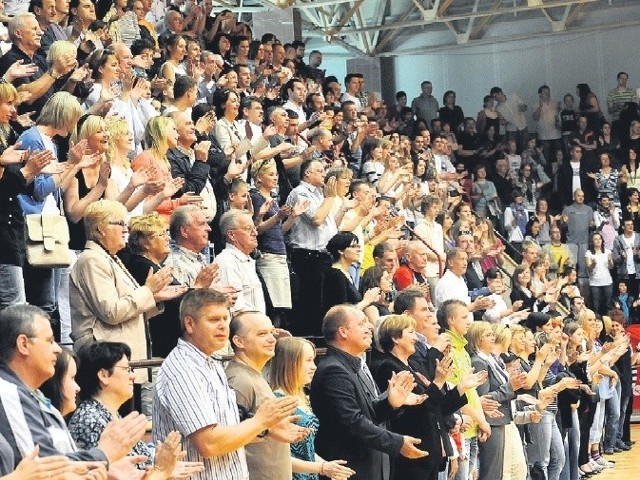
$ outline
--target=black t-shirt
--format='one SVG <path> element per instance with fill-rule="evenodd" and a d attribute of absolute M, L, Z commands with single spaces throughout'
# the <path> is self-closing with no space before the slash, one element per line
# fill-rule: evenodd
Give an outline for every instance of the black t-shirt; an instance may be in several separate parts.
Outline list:
<path fill-rule="evenodd" d="M 561 128 L 562 132 L 572 132 L 577 129 L 577 112 L 574 110 L 563 109 L 560 113 L 561 124 Z"/>
<path fill-rule="evenodd" d="M 14 62 L 19 60 L 23 60 L 24 64 L 34 63 L 38 68 L 37 72 L 32 76 L 16 79 L 11 83 L 17 88 L 22 85 L 31 83 L 41 78 L 46 73 L 49 68 L 44 53 L 40 50 L 36 51 L 32 58 L 22 51 L 14 44 L 9 51 L 0 58 L 0 76 L 4 75 Z M 48 99 L 62 86 L 61 81 L 56 81 L 43 95 L 32 103 L 23 103 L 17 107 L 18 114 L 35 111 L 40 112 Z"/>

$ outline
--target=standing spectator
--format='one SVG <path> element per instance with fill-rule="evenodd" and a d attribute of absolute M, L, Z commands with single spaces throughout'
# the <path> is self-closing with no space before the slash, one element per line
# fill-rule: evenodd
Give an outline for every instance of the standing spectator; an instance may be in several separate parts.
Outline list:
<path fill-rule="evenodd" d="M 606 99 L 608 112 L 611 116 L 612 128 L 614 132 L 619 138 L 625 135 L 626 132 L 622 132 L 620 129 L 620 114 L 628 102 L 638 103 L 638 97 L 635 89 L 629 88 L 628 89 L 627 84 L 629 77 L 628 73 L 622 71 L 617 74 L 617 86 L 609 92 Z"/>
<path fill-rule="evenodd" d="M 617 236 L 614 242 L 612 254 L 613 261 L 616 266 L 617 278 L 620 281 L 625 281 L 630 295 L 636 298 L 638 297 L 638 288 L 640 276 L 640 234 L 634 231 L 634 221 L 626 217 L 623 222 L 623 233 Z"/>
<path fill-rule="evenodd" d="M 570 137 L 573 131 L 577 130 L 577 119 L 578 113 L 575 109 L 575 100 L 572 94 L 566 94 L 563 99 L 563 107 L 559 114 L 560 122 L 560 126 L 562 137 L 562 148 L 564 153 L 567 154 L 571 147 Z"/>
<path fill-rule="evenodd" d="M 263 375 L 264 366 L 274 357 L 276 340 L 272 323 L 268 317 L 260 313 L 248 311 L 233 317 L 229 326 L 229 336 L 235 355 L 227 366 L 225 371 L 230 387 L 235 391 L 237 406 L 248 416 L 255 414 L 263 404 L 273 401 L 275 396 Z M 296 425 L 287 419 L 276 426 L 271 427 L 263 437 L 263 441 L 251 443 L 245 446 L 245 451 L 251 480 L 263 480 L 292 478 L 292 466 L 290 449 L 288 444 L 302 441 L 310 434 L 309 429 Z"/>
<path fill-rule="evenodd" d="M 612 254 L 610 250 L 605 248 L 603 238 L 601 234 L 597 232 L 591 236 L 590 246 L 585 255 L 586 266 L 589 272 L 589 282 L 591 298 L 591 308 L 597 313 L 604 315 L 611 307 L 613 295 L 613 280 L 611 276 L 610 271 L 614 266 Z"/>
<path fill-rule="evenodd" d="M 333 207 L 335 202 L 337 179 L 333 177 L 324 183 L 324 167 L 319 160 L 306 160 L 300 168 L 302 180 L 299 186 L 293 189 L 287 200 L 286 204 L 292 207 L 302 201 L 308 200 L 310 205 L 306 212 L 296 219 L 291 229 L 290 239 L 293 250 L 291 258 L 291 267 L 298 277 L 300 290 L 298 297 L 293 299 L 293 313 L 299 324 L 293 327 L 297 333 L 318 333 L 320 328 L 321 284 L 321 274 L 324 269 L 329 268 L 331 260 L 325 250 L 328 242 L 338 232 L 336 224 L 341 220 L 347 208 L 341 207 L 335 213 Z M 304 317 L 305 323 L 300 323 Z"/>
<path fill-rule="evenodd" d="M 576 190 L 581 189 L 585 198 L 585 202 L 590 204 L 596 201 L 596 190 L 593 178 L 598 170 L 597 166 L 587 157 L 583 155 L 584 151 L 580 145 L 574 145 L 571 149 L 570 154 L 570 158 L 560 165 L 558 172 L 558 184 L 563 207 L 565 207 L 571 204 L 572 200 L 572 196 Z M 567 187 L 571 184 L 571 190 Z"/>
<path fill-rule="evenodd" d="M 280 399 L 269 399 L 257 408 L 251 418 L 240 418 L 235 392 L 229 386 L 221 359 L 212 355 L 224 347 L 229 337 L 229 317 L 227 296 L 210 289 L 198 289 L 189 293 L 181 303 L 180 318 L 184 334 L 160 368 L 154 388 L 153 435 L 156 440 L 164 438 L 170 431 L 178 430 L 184 438 L 183 446 L 187 453 L 185 461 L 204 462 L 205 470 L 199 477 L 203 480 L 217 480 L 223 478 L 250 479 L 243 446 L 267 435 L 268 430 L 293 413 L 298 403 L 297 399 L 288 396 Z"/>
<path fill-rule="evenodd" d="M 219 266 L 220 282 L 225 287 L 231 287 L 238 292 L 237 299 L 231 309 L 232 314 L 244 311 L 266 312 L 266 307 L 262 285 L 256 271 L 255 262 L 249 255 L 257 246 L 257 230 L 250 214 L 241 210 L 231 209 L 223 215 L 220 221 L 221 236 L 226 239 L 226 247 L 216 258 L 214 263 Z"/>
<path fill-rule="evenodd" d="M 567 228 L 566 232 L 567 244 L 577 262 L 576 268 L 578 273 L 578 277 L 582 284 L 586 281 L 588 274 L 585 261 L 584 261 L 589 241 L 589 231 L 594 225 L 594 218 L 593 209 L 589 206 L 585 204 L 585 195 L 583 190 L 579 189 L 574 191 L 574 203 L 564 208 L 561 219 L 561 225 Z"/>
<path fill-rule="evenodd" d="M 500 122 L 505 125 L 507 140 L 516 139 L 519 153 L 526 148 L 526 143 L 528 139 L 527 121 L 523 113 L 527 110 L 527 106 L 524 102 L 518 95 L 514 94 L 505 95 L 500 87 L 493 87 L 490 92 L 497 104 L 495 108 L 499 115 Z"/>
<path fill-rule="evenodd" d="M 274 356 L 271 362 L 269 370 L 269 384 L 278 398 L 288 395 L 299 398 L 299 405 L 294 414 L 301 417 L 296 423 L 301 426 L 312 430 L 306 439 L 300 442 L 291 444 L 293 480 L 318 480 L 320 475 L 332 478 L 346 479 L 356 472 L 343 465 L 347 462 L 343 460 L 326 461 L 315 453 L 315 434 L 319 426 L 318 419 L 308 403 L 308 396 L 304 388 L 310 384 L 316 369 L 314 361 L 316 356 L 315 346 L 308 340 L 300 338 L 281 338 L 276 343 Z"/>
<path fill-rule="evenodd" d="M 421 94 L 412 100 L 411 108 L 417 120 L 423 120 L 428 125 L 430 125 L 430 121 L 438 117 L 439 104 L 436 98 L 432 95 L 433 87 L 432 82 L 426 80 L 421 83 Z"/>
<path fill-rule="evenodd" d="M 512 195 L 512 200 L 508 207 L 505 208 L 504 215 L 504 227 L 508 235 L 508 242 L 513 244 L 516 249 L 522 244 L 529 216 L 528 212 L 524 205 L 524 199 L 522 191 L 518 190 L 513 190 Z"/>
<path fill-rule="evenodd" d="M 538 122 L 538 139 L 542 147 L 543 154 L 546 159 L 551 159 L 556 150 L 561 148 L 561 133 L 556 125 L 559 112 L 558 104 L 551 98 L 550 88 L 545 84 L 538 89 L 539 101 L 538 105 L 533 114 L 533 118 Z M 550 172 L 550 168 L 546 171 Z"/>
<path fill-rule="evenodd" d="M 621 204 L 618 192 L 618 188 L 621 183 L 621 179 L 620 172 L 611 166 L 611 159 L 608 153 L 602 153 L 599 155 L 601 168 L 593 177 L 597 191 L 598 199 L 599 200 L 606 194 L 609 198 L 612 205 L 616 208 L 620 208 Z"/>
<path fill-rule="evenodd" d="M 479 111 L 476 118 L 476 126 L 478 133 L 482 136 L 484 136 L 488 130 L 490 126 L 494 126 L 494 131 L 498 132 L 500 127 L 498 115 L 495 109 L 495 101 L 491 95 L 486 95 L 483 99 L 483 110 Z"/>
<path fill-rule="evenodd" d="M 613 247 L 613 243 L 621 226 L 620 221 L 620 210 L 613 205 L 608 195 L 605 192 L 601 197 L 594 215 L 595 228 L 602 234 L 605 248 L 612 251 Z"/>
<path fill-rule="evenodd" d="M 451 131 L 454 135 L 458 132 L 464 121 L 464 114 L 461 108 L 455 104 L 456 98 L 456 93 L 451 90 L 444 92 L 443 99 L 443 105 L 438 112 L 438 117 L 442 124 L 444 129 L 444 124 L 449 124 Z"/>
<path fill-rule="evenodd" d="M 364 353 L 372 344 L 372 329 L 364 313 L 351 306 L 340 305 L 332 308 L 323 319 L 323 334 L 328 346 L 327 353 L 322 359 L 311 383 L 311 406 L 318 417 L 320 425 L 316 437 L 316 451 L 325 458 L 343 458 L 356 473 L 352 478 L 356 480 L 383 480 L 389 477 L 389 455 L 416 459 L 426 456 L 427 452 L 417 449 L 418 439 L 390 432 L 384 426 L 384 422 L 402 405 L 415 405 L 425 399 L 411 393 L 413 383 L 411 374 L 404 372 L 392 377 L 385 394 L 381 395 L 364 360 Z"/>
<path fill-rule="evenodd" d="M 590 131 L 599 131 L 601 123 L 604 118 L 597 96 L 592 92 L 588 84 L 585 83 L 581 83 L 576 86 L 576 91 L 579 98 L 579 111 L 581 115 L 585 115 L 587 119 L 587 125 Z"/>

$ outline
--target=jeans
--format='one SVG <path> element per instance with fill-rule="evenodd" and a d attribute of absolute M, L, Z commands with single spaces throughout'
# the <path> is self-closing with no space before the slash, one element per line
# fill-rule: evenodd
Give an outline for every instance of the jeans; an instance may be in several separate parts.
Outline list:
<path fill-rule="evenodd" d="M 620 381 L 616 385 L 615 391 L 611 398 L 605 401 L 606 413 L 605 412 L 606 418 L 604 442 L 604 449 L 614 448 L 616 444 L 616 440 L 618 436 L 617 431 L 618 429 L 621 411 L 620 406 L 620 398 L 621 390 Z"/>
<path fill-rule="evenodd" d="M 623 442 L 624 426 L 627 410 L 630 408 L 632 395 L 630 391 L 628 394 L 621 395 L 620 402 L 620 415 L 617 429 L 616 438 L 616 444 Z"/>
<path fill-rule="evenodd" d="M 612 302 L 613 290 L 613 285 L 599 286 L 590 286 L 591 304 L 593 311 L 601 315 L 605 315 L 607 312 Z"/>
<path fill-rule="evenodd" d="M 565 463 L 565 451 L 563 441 L 556 420 L 556 412 L 545 411 L 541 420 L 538 424 L 529 424 L 528 427 L 532 442 L 527 445 L 528 461 L 530 466 L 539 463 L 546 475 L 547 480 L 559 480 L 560 473 Z"/>
<path fill-rule="evenodd" d="M 600 400 L 596 405 L 594 418 L 591 427 L 589 431 L 589 444 L 599 444 L 601 440 L 604 426 L 605 410 L 605 400 Z"/>
<path fill-rule="evenodd" d="M 469 480 L 471 471 L 476 467 L 478 455 L 478 448 L 477 437 L 472 437 L 474 438 L 465 439 L 465 449 L 467 458 L 466 460 L 458 459 L 459 465 L 458 471 L 454 480 Z"/>
<path fill-rule="evenodd" d="M 26 303 L 26 298 L 22 267 L 14 265 L 4 264 L 0 264 L 0 310 L 1 310 L 11 305 Z"/>
<path fill-rule="evenodd" d="M 25 265 L 23 272 L 26 290 L 26 297 L 31 305 L 37 306 L 41 308 L 46 312 L 50 314 L 56 310 L 57 306 L 56 293 L 57 295 L 57 280 L 56 269 L 50 268 L 42 268 L 32 267 L 29 265 Z"/>
<path fill-rule="evenodd" d="M 572 419 L 572 423 L 570 428 L 564 429 L 564 439 L 565 457 L 566 461 L 560 475 L 560 480 L 579 480 L 579 470 L 578 458 L 580 437 L 578 413 L 577 414 L 577 409 L 572 411 L 571 415 Z"/>

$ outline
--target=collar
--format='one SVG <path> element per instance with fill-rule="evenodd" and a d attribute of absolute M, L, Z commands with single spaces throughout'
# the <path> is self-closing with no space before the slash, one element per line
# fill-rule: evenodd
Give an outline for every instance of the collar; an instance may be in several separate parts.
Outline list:
<path fill-rule="evenodd" d="M 223 249 L 229 251 L 229 253 L 237 259 L 242 262 L 248 263 L 252 260 L 251 257 L 240 250 L 234 245 L 233 244 L 227 243 L 225 249 Z"/>
<path fill-rule="evenodd" d="M 461 349 L 465 348 L 468 343 L 468 341 L 462 336 L 452 331 L 447 329 L 445 332 L 446 333 L 451 337 L 452 343 L 452 347 L 453 347 L 457 349 Z"/>
<path fill-rule="evenodd" d="M 200 364 L 204 365 L 212 361 L 222 361 L 222 357 L 218 355 L 214 354 L 208 356 L 193 344 L 187 341 L 182 338 L 179 338 L 176 348 L 184 351 L 195 360 Z"/>
<path fill-rule="evenodd" d="M 346 363 L 349 366 L 356 372 L 360 370 L 362 365 L 362 361 L 361 357 L 356 357 L 342 350 L 331 345 L 327 345 L 327 353 L 337 356 L 341 357 Z"/>
<path fill-rule="evenodd" d="M 309 191 L 322 192 L 322 190 L 318 187 L 316 187 L 309 183 L 303 180 L 301 180 L 300 183 L 301 186 L 303 186 L 309 190 Z"/>

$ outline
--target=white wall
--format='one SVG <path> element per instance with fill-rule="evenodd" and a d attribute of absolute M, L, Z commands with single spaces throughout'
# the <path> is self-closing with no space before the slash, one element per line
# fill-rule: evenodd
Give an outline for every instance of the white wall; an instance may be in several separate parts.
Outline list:
<path fill-rule="evenodd" d="M 493 86 L 500 86 L 505 93 L 516 92 L 529 104 L 529 116 L 533 111 L 538 100 L 537 88 L 545 83 L 550 86 L 553 98 L 559 101 L 566 92 L 575 95 L 575 86 L 579 83 L 587 83 L 600 99 L 601 106 L 606 115 L 606 94 L 616 86 L 616 75 L 618 71 L 626 71 L 630 74 L 629 87 L 640 87 L 640 66 L 637 53 L 638 39 L 638 29 L 630 27 L 590 33 L 554 36 L 523 41 L 464 48 L 442 53 L 395 57 L 394 79 L 396 90 L 406 90 L 409 101 L 420 93 L 420 83 L 424 80 L 432 81 L 436 98 L 442 105 L 442 95 L 447 90 L 454 90 L 457 95 L 457 105 L 461 106 L 467 116 L 475 116 L 482 107 L 482 99 Z M 530 119 L 530 131 L 535 131 L 535 123 Z"/>

